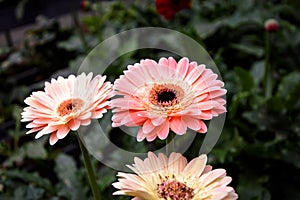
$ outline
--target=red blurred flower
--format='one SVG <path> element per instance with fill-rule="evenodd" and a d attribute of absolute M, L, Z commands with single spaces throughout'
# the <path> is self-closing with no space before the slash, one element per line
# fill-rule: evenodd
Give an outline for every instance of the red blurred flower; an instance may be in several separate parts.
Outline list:
<path fill-rule="evenodd" d="M 265 29 L 267 32 L 277 32 L 279 28 L 279 24 L 278 24 L 277 20 L 273 19 L 268 19 L 267 21 L 266 19 L 265 25 L 264 23 Z"/>
<path fill-rule="evenodd" d="M 89 11 L 91 9 L 91 5 L 90 1 L 86 0 L 84 0 L 80 2 L 80 9 L 83 11 Z"/>
<path fill-rule="evenodd" d="M 191 0 L 155 0 L 156 8 L 158 13 L 164 17 L 165 19 L 169 20 L 173 18 L 177 12 L 181 10 L 190 8 L 190 6 Z"/>

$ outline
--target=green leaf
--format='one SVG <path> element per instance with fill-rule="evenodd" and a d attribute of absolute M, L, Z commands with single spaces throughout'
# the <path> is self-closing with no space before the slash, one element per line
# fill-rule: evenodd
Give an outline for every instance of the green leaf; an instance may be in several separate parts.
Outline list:
<path fill-rule="evenodd" d="M 23 199 L 26 193 L 26 191 L 25 187 L 18 187 L 14 192 L 14 199 Z"/>
<path fill-rule="evenodd" d="M 244 200 L 270 200 L 271 198 L 270 192 L 262 186 L 262 183 L 259 183 L 259 178 L 255 176 L 251 176 L 249 173 L 248 175 L 240 176 L 239 184 L 236 189 L 236 190 L 240 197 Z"/>
<path fill-rule="evenodd" d="M 28 158 L 35 159 L 46 159 L 47 157 L 47 152 L 44 147 L 43 144 L 44 143 L 36 142 L 29 142 L 26 146 L 26 154 Z"/>
<path fill-rule="evenodd" d="M 262 81 L 264 74 L 265 70 L 264 63 L 265 65 L 264 61 L 257 61 L 259 62 L 254 62 L 254 64 L 252 66 L 250 73 L 251 73 L 255 83 L 257 85 Z"/>
<path fill-rule="evenodd" d="M 244 91 L 252 91 L 250 90 L 254 89 L 254 79 L 251 73 L 248 71 L 240 67 L 235 67 L 234 69 L 237 80 L 237 83 L 240 84 L 241 90 Z"/>
<path fill-rule="evenodd" d="M 242 101 L 247 98 L 250 94 L 249 92 L 243 92 L 239 93 L 233 96 L 231 103 L 228 110 L 229 110 L 229 118 L 232 119 L 233 119 L 236 114 L 236 113 L 241 102 Z"/>
<path fill-rule="evenodd" d="M 110 187 L 113 182 L 115 181 L 116 177 L 116 172 L 112 170 L 109 168 L 106 167 L 104 168 L 100 171 L 100 175 L 99 176 L 101 181 L 100 188 L 100 192 L 104 192 L 106 188 Z"/>
<path fill-rule="evenodd" d="M 62 183 L 60 185 L 58 189 L 59 190 L 58 195 L 74 200 L 78 200 L 85 199 L 87 198 L 84 196 L 85 192 L 83 190 L 84 187 L 82 186 L 81 181 L 78 176 L 78 170 L 76 166 L 75 162 L 73 158 L 65 154 L 60 154 L 55 160 L 55 172 L 56 172 L 59 179 Z"/>
<path fill-rule="evenodd" d="M 293 72 L 283 77 L 283 78 L 278 88 L 278 90 L 277 95 L 284 99 L 286 107 L 289 109 L 292 109 L 296 107 L 296 106 L 300 106 L 299 89 L 300 91 L 300 72 Z"/>
<path fill-rule="evenodd" d="M 12 167 L 14 163 L 22 162 L 25 157 L 26 154 L 23 148 L 19 148 L 17 151 L 13 152 L 13 154 L 8 157 L 3 163 L 3 166 L 6 167 Z"/>
<path fill-rule="evenodd" d="M 261 47 L 248 44 L 231 44 L 230 47 L 231 47 L 247 54 L 253 55 L 259 58 L 263 56 L 264 55 L 264 51 Z"/>
<path fill-rule="evenodd" d="M 42 198 L 45 191 L 45 190 L 41 188 L 37 188 L 31 185 L 29 185 L 27 189 L 26 195 L 25 199 L 28 200 L 38 200 Z"/>
<path fill-rule="evenodd" d="M 1 173 L 1 177 L 3 175 L 7 177 L 7 179 L 11 179 L 10 180 L 14 179 L 18 179 L 22 180 L 27 183 L 31 184 L 31 183 L 37 186 L 39 186 L 46 189 L 51 190 L 53 189 L 51 184 L 49 180 L 42 177 L 37 173 L 36 172 L 32 173 L 20 170 L 6 170 L 8 171 L 4 171 Z"/>

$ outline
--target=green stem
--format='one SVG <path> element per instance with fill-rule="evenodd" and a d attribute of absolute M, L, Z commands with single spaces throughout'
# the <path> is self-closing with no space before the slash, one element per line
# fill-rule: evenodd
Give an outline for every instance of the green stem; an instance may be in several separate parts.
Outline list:
<path fill-rule="evenodd" d="M 16 120 L 16 124 L 14 136 L 14 151 L 17 151 L 18 147 L 19 138 L 20 134 L 20 122 L 21 118 L 18 114 L 18 116 Z"/>
<path fill-rule="evenodd" d="M 264 88 L 265 96 L 268 100 L 269 97 L 271 97 L 272 91 L 272 75 L 271 68 L 269 63 L 270 51 L 270 37 L 269 32 L 266 32 L 265 45 L 265 64 L 264 81 Z"/>
<path fill-rule="evenodd" d="M 90 156 L 87 149 L 86 149 L 85 145 L 79 135 L 77 133 L 78 142 L 79 140 L 80 147 L 84 160 L 86 170 L 87 170 L 89 182 L 91 187 L 94 199 L 95 200 L 101 200 L 100 192 L 99 192 L 98 188 L 94 171 L 90 158 Z"/>
<path fill-rule="evenodd" d="M 167 138 L 166 139 L 166 155 L 170 155 L 173 151 L 174 153 L 175 147 L 174 140 L 174 136 L 173 132 L 170 131 L 170 132 Z"/>
<path fill-rule="evenodd" d="M 72 14 L 73 22 L 78 32 L 80 40 L 83 46 L 85 53 L 88 53 L 88 44 L 85 38 L 84 34 L 81 29 L 80 26 L 78 14 L 75 4 L 74 0 L 71 0 L 71 4 Z"/>

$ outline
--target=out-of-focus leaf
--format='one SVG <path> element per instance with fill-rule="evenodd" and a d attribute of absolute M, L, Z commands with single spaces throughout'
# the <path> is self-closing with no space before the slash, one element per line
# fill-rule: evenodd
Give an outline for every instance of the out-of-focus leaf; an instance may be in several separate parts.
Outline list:
<path fill-rule="evenodd" d="M 264 61 L 259 61 L 254 63 L 251 69 L 251 73 L 255 83 L 257 86 L 262 80 L 264 75 L 265 69 L 264 65 Z"/>
<path fill-rule="evenodd" d="M 79 50 L 83 52 L 83 50 L 84 50 L 81 42 L 79 36 L 73 36 L 68 39 L 68 40 L 60 42 L 59 44 L 58 42 L 58 47 L 61 48 L 63 48 L 70 51 Z"/>
<path fill-rule="evenodd" d="M 78 72 L 78 70 L 81 64 L 85 58 L 87 56 L 83 56 L 84 55 L 80 56 L 77 56 L 73 61 L 72 59 L 69 63 L 69 67 L 70 71 L 74 73 Z"/>
<path fill-rule="evenodd" d="M 250 90 L 254 89 L 254 80 L 252 74 L 248 71 L 240 67 L 235 67 L 234 69 L 237 80 L 240 85 L 242 91 L 252 91 Z"/>
<path fill-rule="evenodd" d="M 282 157 L 286 162 L 291 163 L 298 168 L 300 168 L 300 154 L 298 151 L 298 155 L 296 152 L 284 149 L 283 149 L 281 153 L 282 153 Z"/>
<path fill-rule="evenodd" d="M 23 149 L 25 148 L 19 148 L 18 151 L 13 152 L 13 154 L 8 157 L 3 163 L 3 166 L 7 167 L 11 167 L 15 164 L 13 163 L 19 163 L 23 161 L 25 157 L 26 153 L 27 152 Z"/>
<path fill-rule="evenodd" d="M 254 23 L 257 24 L 261 23 L 260 19 L 262 18 L 262 11 L 260 10 L 253 10 L 255 11 L 245 13 L 237 12 L 231 15 L 230 16 L 217 21 L 216 24 L 220 26 L 228 26 L 232 28 L 238 28 L 244 24 Z"/>
<path fill-rule="evenodd" d="M 23 199 L 26 194 L 26 190 L 25 187 L 18 187 L 14 192 L 14 199 Z"/>
<path fill-rule="evenodd" d="M 239 93 L 234 96 L 233 97 L 230 105 L 228 111 L 229 109 L 229 118 L 232 119 L 233 119 L 233 118 L 236 114 L 238 107 L 243 100 L 247 99 L 247 97 L 251 94 L 248 92 L 243 92 Z"/>
<path fill-rule="evenodd" d="M 31 184 L 31 183 L 37 186 L 51 190 L 53 189 L 51 184 L 49 180 L 40 176 L 38 173 L 34 172 L 35 173 L 31 173 L 21 170 L 8 170 L 6 171 L 0 172 L 1 176 L 4 176 L 8 178 L 6 179 L 20 179 L 27 183 Z"/>
<path fill-rule="evenodd" d="M 31 185 L 29 185 L 26 192 L 26 196 L 25 199 L 28 200 L 37 200 L 41 199 L 45 191 L 45 190 L 41 188 L 37 188 Z"/>
<path fill-rule="evenodd" d="M 84 47 L 82 41 L 78 35 L 73 35 L 73 36 L 68 39 L 69 40 L 63 41 L 58 43 L 58 47 L 69 51 L 73 51 L 84 52 Z M 85 39 L 89 47 L 95 47 L 98 43 L 98 38 L 92 35 L 85 35 Z"/>
<path fill-rule="evenodd" d="M 292 72 L 283 78 L 278 88 L 278 90 L 277 95 L 278 95 L 285 100 L 286 106 L 287 108 L 291 108 L 290 109 L 300 105 L 300 97 L 299 93 L 300 89 L 300 72 Z"/>
<path fill-rule="evenodd" d="M 74 200 L 78 200 L 85 199 L 85 193 L 83 189 L 84 188 L 81 181 L 78 176 L 78 170 L 74 161 L 73 158 L 65 154 L 60 154 L 55 160 L 55 172 L 56 172 L 59 179 L 63 183 L 59 189 L 58 195 Z"/>
<path fill-rule="evenodd" d="M 34 159 L 46 159 L 47 157 L 47 152 L 44 147 L 43 143 L 37 142 L 31 142 L 27 144 L 25 150 L 26 148 L 26 154 L 29 158 Z"/>
<path fill-rule="evenodd" d="M 19 20 L 21 20 L 24 15 L 25 7 L 28 2 L 28 0 L 21 0 L 17 5 L 15 11 L 16 18 Z"/>
<path fill-rule="evenodd" d="M 267 100 L 266 105 L 268 108 L 268 109 L 279 112 L 284 110 L 286 105 L 285 104 L 282 99 L 283 98 L 281 98 L 277 96 L 273 96 Z"/>
<path fill-rule="evenodd" d="M 259 181 L 258 177 L 255 176 L 251 177 L 248 175 L 244 175 L 246 176 L 241 176 L 238 187 L 236 189 L 237 193 L 238 193 L 240 198 L 244 200 L 270 200 L 271 198 L 271 196 L 268 190 L 265 189 Z"/>
<path fill-rule="evenodd" d="M 223 149 L 213 149 L 212 153 L 210 154 L 212 154 L 217 158 L 215 158 L 218 162 L 223 163 L 225 162 L 226 156 L 228 152 L 227 150 Z"/>
<path fill-rule="evenodd" d="M 259 58 L 263 56 L 264 52 L 264 50 L 260 47 L 252 45 L 240 44 L 231 44 L 230 46 L 233 48 L 245 53 L 252 55 L 253 55 Z"/>
<path fill-rule="evenodd" d="M 116 175 L 114 171 L 109 168 L 105 167 L 107 168 L 103 168 L 100 172 L 100 175 L 99 176 L 101 181 L 100 188 L 100 192 L 102 192 L 108 187 L 112 184 L 113 180 L 114 182 L 116 178 Z"/>

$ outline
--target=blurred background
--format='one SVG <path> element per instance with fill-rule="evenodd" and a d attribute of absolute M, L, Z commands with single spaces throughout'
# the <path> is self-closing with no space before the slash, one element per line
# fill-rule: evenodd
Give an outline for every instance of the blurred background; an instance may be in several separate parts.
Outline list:
<path fill-rule="evenodd" d="M 233 180 L 231 184 L 236 190 L 241 200 L 260 200 L 281 199 L 300 200 L 300 113 L 300 2 L 296 0 L 270 0 L 266 1 L 252 0 L 239 1 L 201 0 L 182 1 L 168 0 L 95 1 L 65 0 L 0 0 L 0 162 L 0 199 L 11 200 L 26 199 L 30 200 L 47 199 L 55 200 L 74 199 L 92 199 L 92 194 L 89 187 L 78 144 L 75 135 L 71 134 L 53 146 L 49 145 L 47 135 L 35 141 L 34 134 L 26 135 L 25 123 L 20 123 L 22 109 L 26 106 L 24 100 L 32 91 L 43 90 L 44 82 L 61 75 L 65 77 L 70 74 L 76 74 L 83 59 L 98 43 L 119 32 L 138 27 L 162 27 L 179 31 L 191 37 L 205 48 L 218 66 L 227 90 L 227 115 L 224 129 L 218 143 L 209 154 L 209 163 L 215 167 L 225 168 Z M 120 75 L 127 65 L 137 62 L 143 58 L 158 59 L 163 56 L 174 56 L 173 54 L 155 49 L 145 49 L 128 53 L 115 60 L 104 73 L 112 82 Z M 108 128 L 107 133 L 112 143 L 125 150 L 136 152 L 147 152 L 165 144 L 163 140 L 150 143 L 145 141 L 138 143 L 135 138 L 125 134 L 118 128 Z M 113 197 L 114 188 L 110 184 L 116 181 L 116 171 L 107 167 L 94 159 L 100 191 L 104 199 L 132 199 L 128 197 Z M 205 135 L 197 134 L 195 140 L 185 154 L 190 159 L 197 156 Z M 117 158 L 117 152 L 108 152 L 104 145 L 102 153 Z M 133 40 L 125 43 L 131 47 L 138 42 Z"/>

